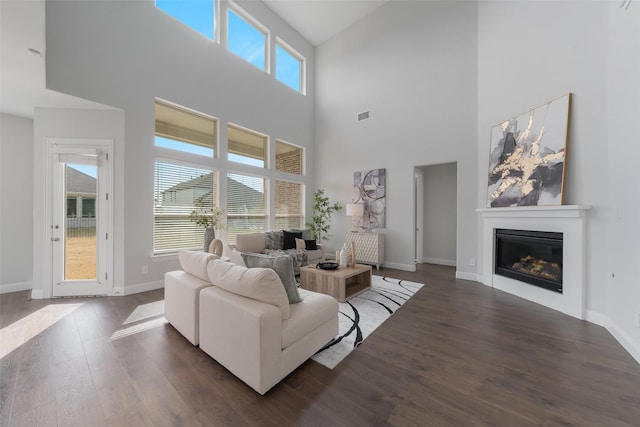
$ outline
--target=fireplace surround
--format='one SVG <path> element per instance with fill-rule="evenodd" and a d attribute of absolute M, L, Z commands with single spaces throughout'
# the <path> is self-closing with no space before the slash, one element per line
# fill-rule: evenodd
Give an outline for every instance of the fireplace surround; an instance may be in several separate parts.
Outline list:
<path fill-rule="evenodd" d="M 564 205 L 562 206 L 545 206 L 477 209 L 482 219 L 482 253 L 480 281 L 484 284 L 559 311 L 580 319 L 584 319 L 584 304 L 586 284 L 585 266 L 586 230 L 586 214 L 591 206 L 575 205 Z M 533 231 L 545 233 L 562 233 L 562 292 L 532 285 L 519 279 L 496 274 L 495 250 L 496 240 L 496 229 Z"/>

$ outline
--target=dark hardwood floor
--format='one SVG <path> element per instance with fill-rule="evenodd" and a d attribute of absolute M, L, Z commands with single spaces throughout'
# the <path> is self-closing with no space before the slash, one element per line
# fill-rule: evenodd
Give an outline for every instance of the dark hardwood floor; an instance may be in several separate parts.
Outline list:
<path fill-rule="evenodd" d="M 154 302 L 163 300 L 162 290 L 121 297 L 47 300 L 28 300 L 28 291 L 0 295 L 1 354 L 0 387 L 0 425 L 5 426 L 166 426 L 308 426 L 363 426 L 367 425 L 478 426 L 640 426 L 640 365 L 602 328 L 473 282 L 456 280 L 453 268 L 422 264 L 416 274 L 383 268 L 377 273 L 427 284 L 332 371 L 310 359 L 264 396 L 260 396 L 164 323 Z"/>

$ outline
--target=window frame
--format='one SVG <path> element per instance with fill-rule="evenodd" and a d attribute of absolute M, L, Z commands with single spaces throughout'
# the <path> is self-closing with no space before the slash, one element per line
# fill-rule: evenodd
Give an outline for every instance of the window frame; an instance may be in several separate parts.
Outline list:
<path fill-rule="evenodd" d="M 305 96 L 306 96 L 306 58 L 290 45 L 283 40 L 279 37 L 276 37 L 275 46 L 275 56 L 274 65 L 275 69 L 274 76 L 276 80 L 288 87 L 294 90 L 296 90 L 277 77 L 278 70 L 277 65 L 278 58 L 277 57 L 277 47 L 279 46 L 294 58 L 300 61 L 300 71 L 299 69 L 300 77 L 300 89 L 295 92 L 297 92 Z"/>
<path fill-rule="evenodd" d="M 226 47 L 229 52 L 237 56 L 253 66 L 255 65 L 229 48 L 229 31 L 230 27 L 229 22 L 229 12 L 233 12 L 241 19 L 264 35 L 264 44 L 263 48 L 264 52 L 264 61 L 263 68 L 255 67 L 267 74 L 271 74 L 271 31 L 264 25 L 249 13 L 232 0 L 228 0 L 225 17 L 226 23 Z"/>

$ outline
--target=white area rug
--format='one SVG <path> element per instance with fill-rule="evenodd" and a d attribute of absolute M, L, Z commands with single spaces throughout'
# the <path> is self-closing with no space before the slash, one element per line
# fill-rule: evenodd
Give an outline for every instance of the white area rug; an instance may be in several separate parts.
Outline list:
<path fill-rule="evenodd" d="M 339 305 L 339 335 L 311 358 L 325 366 L 332 369 L 362 342 L 368 336 L 423 286 L 422 284 L 374 275 L 372 279 L 372 288 L 365 292 Z"/>

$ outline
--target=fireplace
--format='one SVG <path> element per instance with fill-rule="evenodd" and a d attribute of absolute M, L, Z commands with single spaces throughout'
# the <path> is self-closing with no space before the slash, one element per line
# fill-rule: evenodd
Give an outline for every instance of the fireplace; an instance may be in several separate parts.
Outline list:
<path fill-rule="evenodd" d="M 586 252 L 587 242 L 586 235 L 587 213 L 591 206 L 569 205 L 542 206 L 477 209 L 482 217 L 483 228 L 482 241 L 481 282 L 486 285 L 559 311 L 584 320 L 584 304 L 586 293 Z M 562 254 L 560 283 L 551 290 L 522 281 L 522 275 L 516 279 L 496 273 L 496 232 L 498 230 L 526 230 L 552 234 L 542 234 L 547 237 L 562 236 L 562 250 L 555 249 L 555 254 Z M 553 262 L 554 250 L 548 248 L 542 259 Z M 507 245 L 514 244 L 514 239 L 509 239 Z M 556 291 L 560 284 L 562 292 Z M 512 260 L 511 265 L 521 260 Z"/>
<path fill-rule="evenodd" d="M 495 266 L 494 273 L 503 276 L 559 293 L 563 293 L 563 232 L 553 232 L 505 229 L 495 229 Z"/>

